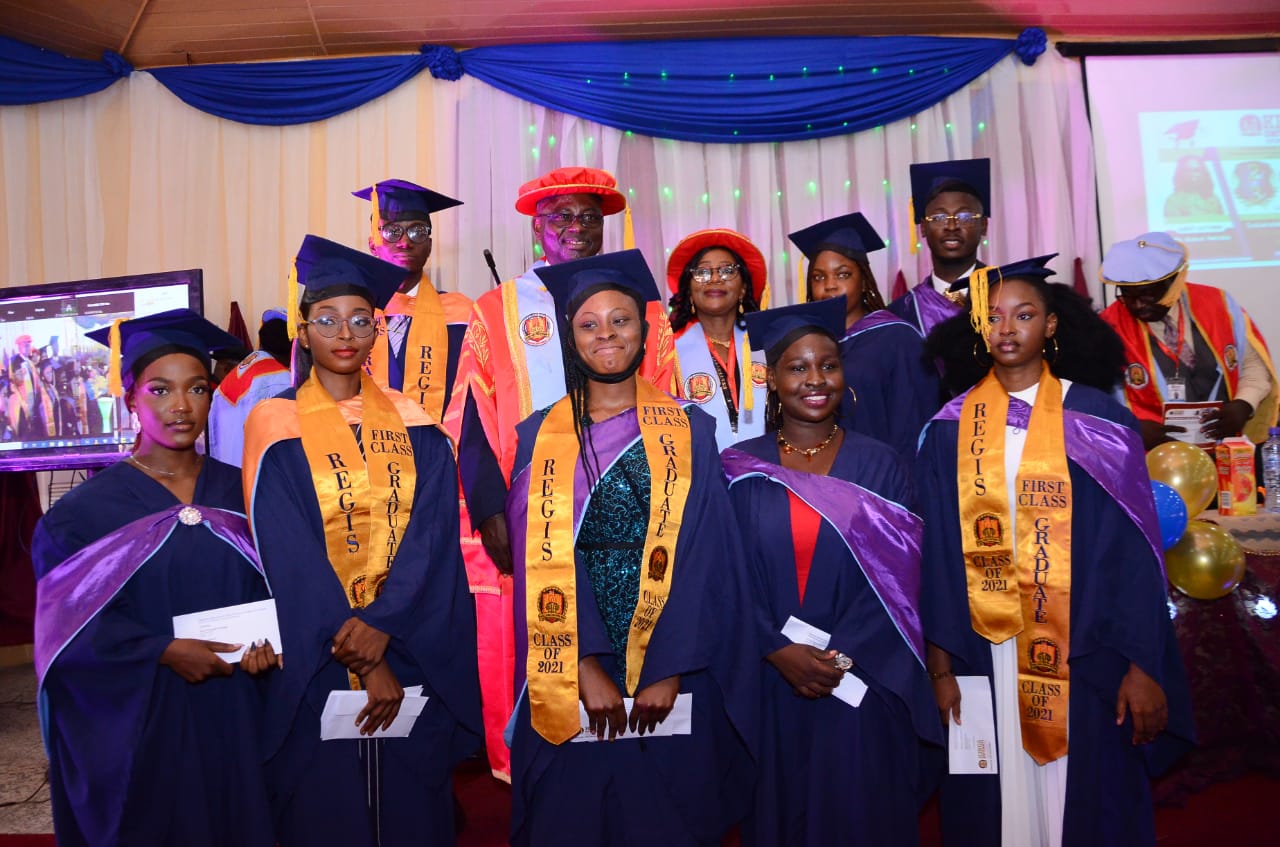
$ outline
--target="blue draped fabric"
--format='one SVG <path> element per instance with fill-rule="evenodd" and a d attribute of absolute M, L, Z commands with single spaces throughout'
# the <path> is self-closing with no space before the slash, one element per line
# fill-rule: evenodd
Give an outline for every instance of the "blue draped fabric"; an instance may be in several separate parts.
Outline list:
<path fill-rule="evenodd" d="M 1014 51 L 1027 65 L 1046 49 L 1043 31 L 1029 28 L 1016 39 L 924 37 L 810 37 L 488 46 L 458 53 L 445 46 L 425 45 L 416 54 L 261 63 L 204 65 L 153 69 L 149 72 L 187 104 L 219 117 L 250 124 L 289 125 L 322 120 L 365 104 L 427 69 L 438 79 L 457 80 L 464 72 L 524 100 L 611 126 L 652 136 L 698 142 L 731 143 L 798 140 L 850 133 L 877 126 L 923 111 L 973 81 Z M 102 63 L 73 59 L 0 38 L 0 104 L 38 102 L 97 91 L 132 69 L 109 50 Z"/>
<path fill-rule="evenodd" d="M 466 73 L 522 99 L 617 128 L 663 138 L 709 143 L 782 142 L 845 134 L 878 126 L 927 109 L 980 76 L 1015 49 L 1014 40 L 931 37 L 801 37 L 791 38 L 565 44 L 483 47 L 460 54 Z"/>
<path fill-rule="evenodd" d="M 424 46 L 418 54 L 258 63 L 200 65 L 154 69 L 149 71 L 169 90 L 192 107 L 223 118 L 249 124 L 270 125 L 293 125 L 323 120 L 358 107 L 385 94 L 428 68 L 438 78 L 457 79 L 461 73 L 455 53 L 447 48 Z"/>
<path fill-rule="evenodd" d="M 111 50 L 105 51 L 103 59 L 99 62 L 72 58 L 0 35 L 0 106 L 25 105 L 88 95 L 107 88 L 118 79 L 129 75 L 134 68 L 123 58 Z"/>

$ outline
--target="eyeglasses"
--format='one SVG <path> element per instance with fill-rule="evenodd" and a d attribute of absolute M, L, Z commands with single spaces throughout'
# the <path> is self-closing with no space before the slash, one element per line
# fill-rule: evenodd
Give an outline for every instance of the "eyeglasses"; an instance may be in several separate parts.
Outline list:
<path fill-rule="evenodd" d="M 589 211 L 576 214 L 565 211 L 560 212 L 544 213 L 535 216 L 544 219 L 558 229 L 563 229 L 568 227 L 576 221 L 582 228 L 591 228 L 602 226 L 604 218 L 600 213 Z"/>
<path fill-rule="evenodd" d="M 405 226 L 395 223 L 384 224 L 379 230 L 383 240 L 388 243 L 399 243 L 407 233 L 410 243 L 419 244 L 428 240 L 432 234 L 432 229 L 429 223 L 418 222 Z"/>
<path fill-rule="evenodd" d="M 922 221 L 934 227 L 943 227 L 950 224 L 963 228 L 975 227 L 985 217 L 982 213 L 962 212 L 950 215 L 939 213 L 925 216 Z"/>
<path fill-rule="evenodd" d="M 330 315 L 322 315 L 304 324 L 314 327 L 316 332 L 324 338 L 333 338 L 337 336 L 343 323 L 346 323 L 351 335 L 357 338 L 365 338 L 373 334 L 376 329 L 375 319 L 369 315 L 356 315 L 345 319 Z"/>
<path fill-rule="evenodd" d="M 713 271 L 720 281 L 725 282 L 735 279 L 739 274 L 740 266 L 736 264 L 725 264 L 715 268 L 707 267 L 697 267 L 689 269 L 692 280 L 700 284 L 707 284 L 712 281 Z"/>

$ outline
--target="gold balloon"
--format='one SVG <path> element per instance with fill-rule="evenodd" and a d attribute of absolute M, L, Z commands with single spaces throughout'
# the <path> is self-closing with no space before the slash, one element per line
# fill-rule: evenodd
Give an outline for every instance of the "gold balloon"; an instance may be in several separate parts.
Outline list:
<path fill-rule="evenodd" d="M 1146 461 L 1151 479 L 1165 483 L 1175 489 L 1186 503 L 1189 518 L 1196 516 L 1207 507 L 1217 493 L 1217 476 L 1215 462 L 1204 449 L 1191 444 L 1175 441 L 1158 445 L 1147 454 Z"/>
<path fill-rule="evenodd" d="M 1245 574 L 1245 555 L 1238 543 L 1227 531 L 1209 522 L 1193 520 L 1189 522 L 1185 533 L 1178 543 L 1165 552 L 1165 562 L 1169 581 L 1188 596 L 1203 600 L 1217 599 L 1230 593 L 1239 583 Z"/>

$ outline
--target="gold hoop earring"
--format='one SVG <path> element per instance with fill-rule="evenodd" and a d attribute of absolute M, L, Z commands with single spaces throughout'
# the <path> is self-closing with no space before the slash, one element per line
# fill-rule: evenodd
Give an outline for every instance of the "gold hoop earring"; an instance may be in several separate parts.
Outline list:
<path fill-rule="evenodd" d="M 973 347 L 973 356 L 976 361 L 980 364 L 982 363 L 982 354 L 979 348 L 980 341 L 975 341 Z"/>
<path fill-rule="evenodd" d="M 740 300 L 738 303 L 737 311 L 739 315 L 744 315 L 744 306 L 742 301 Z"/>

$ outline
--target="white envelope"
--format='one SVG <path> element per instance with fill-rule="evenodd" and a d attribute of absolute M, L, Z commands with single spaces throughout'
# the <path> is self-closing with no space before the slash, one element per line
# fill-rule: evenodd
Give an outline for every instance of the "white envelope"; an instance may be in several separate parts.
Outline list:
<path fill-rule="evenodd" d="M 244 652 L 252 642 L 265 638 L 269 640 L 277 654 L 282 654 L 283 650 L 274 598 L 265 600 L 174 616 L 173 625 L 175 638 L 189 638 L 243 645 L 239 651 L 217 654 L 230 664 L 239 662 Z"/>
<path fill-rule="evenodd" d="M 830 634 L 791 615 L 780 632 L 794 643 L 804 644 L 820 650 L 826 650 L 830 641 Z M 832 692 L 832 696 L 855 708 L 860 705 L 868 689 L 867 685 L 855 674 L 845 673 L 841 682 Z"/>
<path fill-rule="evenodd" d="M 403 738 L 408 736 L 429 698 L 422 695 L 423 686 L 408 686 L 398 714 L 389 728 L 376 730 L 372 735 L 361 735 L 360 726 L 355 723 L 356 718 L 368 702 L 368 691 L 335 690 L 330 692 L 321 719 L 321 740 Z"/>
<path fill-rule="evenodd" d="M 998 771 L 995 724 L 992 707 L 990 678 L 984 676 L 957 676 L 961 697 L 961 724 L 957 725 L 948 714 L 949 737 L 948 742 L 949 774 L 997 775 Z"/>
<path fill-rule="evenodd" d="M 680 735 L 690 735 L 692 731 L 692 693 L 677 694 L 676 701 L 669 715 L 651 732 L 647 732 L 642 736 L 628 729 L 626 733 L 617 736 L 614 740 L 651 739 L 657 737 L 666 737 Z M 580 723 L 581 729 L 578 735 L 571 739 L 571 743 L 588 742 L 597 742 L 601 740 L 595 735 L 589 732 L 589 716 L 579 701 Z M 633 698 L 624 698 L 624 706 L 629 716 L 634 702 Z M 608 740 L 607 730 L 604 740 Z"/>

